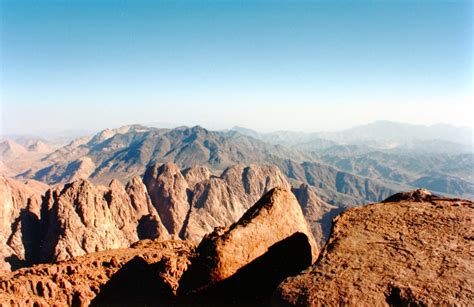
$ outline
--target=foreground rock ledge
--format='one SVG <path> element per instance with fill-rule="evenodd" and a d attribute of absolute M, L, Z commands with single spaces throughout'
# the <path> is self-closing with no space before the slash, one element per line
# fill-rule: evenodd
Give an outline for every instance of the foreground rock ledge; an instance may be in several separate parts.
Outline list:
<path fill-rule="evenodd" d="M 230 277 L 246 267 L 254 265 L 260 267 L 256 264 L 252 264 L 253 261 L 269 263 L 283 256 L 277 250 L 289 251 L 288 255 L 301 253 L 308 254 L 306 266 L 315 261 L 319 253 L 318 247 L 305 220 L 301 209 L 295 197 L 290 191 L 283 188 L 274 188 L 266 194 L 235 223 L 227 228 L 216 228 L 213 233 L 205 236 L 197 248 L 198 257 L 192 263 L 188 271 L 184 273 L 180 286 L 180 293 L 187 293 L 213 285 Z M 264 260 L 260 258 L 273 250 L 273 255 Z M 274 270 L 279 270 L 276 265 Z"/>
<path fill-rule="evenodd" d="M 118 274 L 126 269 L 129 263 L 133 264 L 137 262 L 156 264 L 160 266 L 158 274 L 154 275 L 153 282 L 142 287 L 144 292 L 150 289 L 163 291 L 177 289 L 177 282 L 187 266 L 186 260 L 194 249 L 193 245 L 184 241 L 160 241 L 144 240 L 134 244 L 129 248 L 98 252 L 54 264 L 44 264 L 18 270 L 14 272 L 0 274 L 0 306 L 88 306 L 99 293 L 107 296 L 110 282 L 114 280 Z M 126 293 L 115 293 L 118 296 L 134 295 L 133 289 L 127 289 Z M 151 292 L 148 295 L 157 297 L 160 293 Z M 114 297 L 107 297 L 103 300 L 113 301 Z"/>
<path fill-rule="evenodd" d="M 296 305 L 393 305 L 471 305 L 474 300 L 474 204 L 470 201 L 455 199 L 445 199 L 431 195 L 426 191 L 420 190 L 415 192 L 396 194 L 385 202 L 351 209 L 336 218 L 332 234 L 317 263 L 297 276 L 286 279 L 278 288 L 274 297 L 277 303 Z"/>

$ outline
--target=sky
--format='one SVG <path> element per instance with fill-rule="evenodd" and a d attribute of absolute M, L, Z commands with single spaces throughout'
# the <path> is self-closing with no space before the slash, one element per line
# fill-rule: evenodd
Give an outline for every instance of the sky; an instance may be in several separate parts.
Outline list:
<path fill-rule="evenodd" d="M 173 125 L 200 125 L 212 129 L 223 129 L 237 125 L 260 130 L 334 131 L 377 120 L 387 120 L 428 125 L 438 123 L 473 126 L 474 105 L 472 71 L 472 1 L 357 1 L 144 1 L 140 0 L 46 1 L 0 0 L 0 60 L 0 134 L 29 134 L 70 130 L 97 130 L 135 123 Z"/>

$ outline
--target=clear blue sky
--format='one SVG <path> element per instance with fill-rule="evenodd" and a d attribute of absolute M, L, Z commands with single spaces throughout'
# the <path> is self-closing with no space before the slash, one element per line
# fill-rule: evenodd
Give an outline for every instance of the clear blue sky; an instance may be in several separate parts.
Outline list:
<path fill-rule="evenodd" d="M 223 128 L 239 125 L 261 130 L 333 130 L 380 119 L 427 124 L 442 122 L 469 126 L 473 115 L 472 50 L 472 1 L 148 1 L 1 1 L 1 126 L 4 133 L 33 133 L 71 129 L 98 129 L 126 124 L 161 122 Z"/>

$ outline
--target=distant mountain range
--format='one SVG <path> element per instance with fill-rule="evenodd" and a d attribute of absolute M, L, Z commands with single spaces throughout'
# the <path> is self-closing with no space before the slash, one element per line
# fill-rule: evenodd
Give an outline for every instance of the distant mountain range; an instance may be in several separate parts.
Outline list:
<path fill-rule="evenodd" d="M 270 143 L 291 146 L 302 149 L 319 151 L 337 144 L 342 145 L 365 145 L 380 149 L 418 150 L 422 151 L 427 150 L 433 150 L 441 152 L 473 152 L 473 132 L 471 128 L 465 127 L 456 127 L 451 125 L 439 124 L 428 126 L 408 124 L 386 121 L 377 121 L 372 123 L 336 132 L 318 132 L 312 133 L 288 131 L 280 131 L 268 133 L 262 133 L 249 129 L 241 127 L 234 127 L 229 130 L 238 132 Z"/>
<path fill-rule="evenodd" d="M 443 125 L 427 127 L 386 122 L 375 123 L 335 133 L 321 133 L 275 132 L 266 134 L 238 127 L 225 131 L 210 131 L 199 126 L 162 129 L 136 125 L 104 130 L 94 135 L 79 138 L 62 147 L 52 146 L 49 151 L 34 155 L 28 164 L 28 143 L 11 140 L 6 140 L 0 144 L 4 174 L 21 179 L 31 178 L 51 184 L 65 183 L 85 177 L 95 183 L 108 184 L 113 178 L 125 183 L 134 177 L 143 175 L 147 167 L 156 163 L 174 162 L 183 170 L 200 164 L 219 174 L 227 168 L 238 164 L 243 165 L 257 164 L 278 166 L 295 188 L 305 183 L 314 188 L 320 197 L 327 203 L 349 206 L 378 201 L 396 192 L 421 187 L 431 190 L 435 193 L 474 198 L 474 156 L 470 146 L 466 144 L 469 129 L 450 127 L 437 135 L 439 139 L 430 139 Z M 22 163 L 18 163 L 18 156 L 22 157 Z M 444 140 L 452 136 L 451 141 Z"/>

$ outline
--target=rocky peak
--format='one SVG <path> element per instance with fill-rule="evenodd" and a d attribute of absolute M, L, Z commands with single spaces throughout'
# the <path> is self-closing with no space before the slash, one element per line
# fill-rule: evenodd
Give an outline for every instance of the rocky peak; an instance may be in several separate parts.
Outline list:
<path fill-rule="evenodd" d="M 194 188 L 195 185 L 200 182 L 207 180 L 211 177 L 211 174 L 210 169 L 204 166 L 197 165 L 183 171 L 183 174 L 190 187 Z"/>
<path fill-rule="evenodd" d="M 131 183 L 127 185 L 130 195 L 118 181 L 112 181 L 109 187 L 96 186 L 86 180 L 79 180 L 60 188 L 56 188 L 47 193 L 43 204 L 42 215 L 42 222 L 44 231 L 40 256 L 43 261 L 52 261 L 63 260 L 89 253 L 108 249 L 126 247 L 140 238 L 140 233 L 154 233 L 158 237 L 166 238 L 167 234 L 155 210 L 148 202 L 144 187 Z M 147 226 L 141 225 L 146 222 Z"/>
<path fill-rule="evenodd" d="M 29 265 L 33 262 L 37 252 L 38 233 L 41 198 L 44 188 L 44 184 L 31 180 L 26 183 L 0 176 L 0 271 L 8 271 L 22 266 Z"/>
<path fill-rule="evenodd" d="M 215 284 L 233 275 L 242 268 L 267 252 L 271 246 L 297 233 L 304 234 L 309 248 L 309 263 L 316 260 L 319 253 L 319 249 L 305 220 L 297 200 L 291 192 L 283 188 L 274 188 L 266 194 L 241 217 L 237 222 L 226 228 L 218 228 L 212 233 L 205 236 L 199 245 L 197 251 L 199 255 L 197 259 L 193 261 L 190 268 L 183 277 L 182 291 L 186 292 Z"/>
<path fill-rule="evenodd" d="M 173 235 L 179 235 L 183 226 L 185 220 L 190 208 L 188 201 L 188 186 L 187 182 L 176 165 L 172 163 L 166 163 L 160 166 L 156 164 L 146 170 L 143 181 L 146 186 L 152 202 L 168 232 Z"/>

